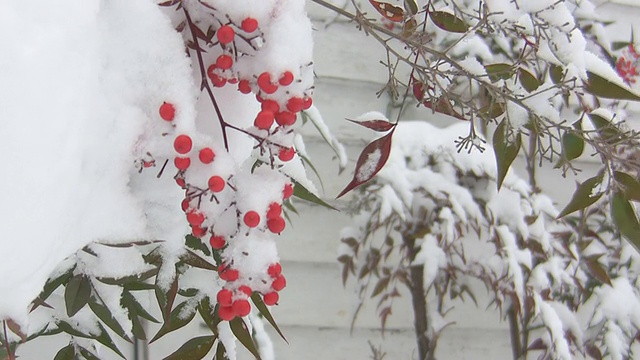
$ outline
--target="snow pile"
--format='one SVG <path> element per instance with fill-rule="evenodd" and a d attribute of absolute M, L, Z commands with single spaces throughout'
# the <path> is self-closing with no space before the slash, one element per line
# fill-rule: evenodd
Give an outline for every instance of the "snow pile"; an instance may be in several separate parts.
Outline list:
<path fill-rule="evenodd" d="M 182 109 L 179 121 L 193 124 L 195 100 L 188 59 L 184 55 L 182 41 L 155 5 L 147 1 L 68 1 L 54 3 L 30 1 L 0 3 L 0 46 L 2 50 L 0 95 L 3 99 L 0 115 L 0 152 L 11 175 L 0 178 L 2 226 L 0 230 L 0 253 L 5 254 L 0 266 L 1 281 L 0 318 L 13 318 L 24 322 L 28 305 L 38 294 L 52 270 L 65 258 L 92 241 L 110 242 L 151 238 L 180 241 L 185 226 L 176 226 L 180 213 L 174 203 L 179 197 L 179 190 L 162 181 L 149 185 L 164 195 L 155 207 L 148 206 L 147 190 L 143 188 L 133 189 L 129 184 L 134 174 L 135 149 L 155 125 L 159 103 L 170 93 Z M 23 28 L 20 38 L 14 36 L 15 28 Z"/>

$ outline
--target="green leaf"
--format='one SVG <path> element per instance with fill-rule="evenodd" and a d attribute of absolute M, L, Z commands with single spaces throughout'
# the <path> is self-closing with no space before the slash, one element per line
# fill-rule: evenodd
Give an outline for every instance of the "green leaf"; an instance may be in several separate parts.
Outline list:
<path fill-rule="evenodd" d="M 419 7 L 416 1 L 417 0 L 404 0 L 404 8 L 407 13 L 412 16 L 417 14 L 419 10 Z"/>
<path fill-rule="evenodd" d="M 169 288 L 165 291 L 158 283 L 159 279 L 156 277 L 156 285 L 155 292 L 157 301 L 162 313 L 163 319 L 165 323 L 170 314 L 173 307 L 173 303 L 177 294 L 178 286 L 178 278 L 177 274 L 176 274 Z"/>
<path fill-rule="evenodd" d="M 90 360 L 102 360 L 99 358 L 87 349 L 81 346 L 78 346 L 78 349 L 80 353 L 85 359 Z"/>
<path fill-rule="evenodd" d="M 595 193 L 593 191 L 601 185 L 603 178 L 601 174 L 586 180 L 577 186 L 577 188 L 568 204 L 559 214 L 556 218 L 561 218 L 569 214 L 587 207 L 595 203 L 603 195 L 602 191 Z"/>
<path fill-rule="evenodd" d="M 633 177 L 625 173 L 618 171 L 614 171 L 614 178 L 618 184 L 623 190 L 625 195 L 629 200 L 634 201 L 640 201 L 640 183 Z"/>
<path fill-rule="evenodd" d="M 617 191 L 612 197 L 611 206 L 612 220 L 622 235 L 635 247 L 637 251 L 640 251 L 640 225 L 636 214 L 631 204 L 624 194 Z"/>
<path fill-rule="evenodd" d="M 573 131 L 568 131 L 563 134 L 562 139 L 563 152 L 566 160 L 570 161 L 577 158 L 583 154 L 584 148 L 584 139 Z"/>
<path fill-rule="evenodd" d="M 72 344 L 69 344 L 58 351 L 53 360 L 74 360 L 75 358 L 75 352 L 74 348 Z"/>
<path fill-rule="evenodd" d="M 210 263 L 199 256 L 190 250 L 185 248 L 186 251 L 180 256 L 180 260 L 181 260 L 187 264 L 197 268 L 208 270 L 217 271 L 217 266 Z"/>
<path fill-rule="evenodd" d="M 623 136 L 620 130 L 612 123 L 610 119 L 607 119 L 602 116 L 592 113 L 588 115 L 601 138 L 601 139 L 607 143 L 612 144 L 618 142 Z"/>
<path fill-rule="evenodd" d="M 253 302 L 260 313 L 271 325 L 278 333 L 284 341 L 288 344 L 288 342 L 284 335 L 277 324 L 275 320 L 271 314 L 268 308 L 258 293 L 254 292 L 251 297 Z"/>
<path fill-rule="evenodd" d="M 108 333 L 105 329 L 101 324 L 98 324 L 99 329 L 100 327 L 100 332 L 99 336 L 95 337 L 91 337 L 93 338 L 100 343 L 113 351 L 121 357 L 126 360 L 126 358 L 118 348 L 111 338 Z"/>
<path fill-rule="evenodd" d="M 91 297 L 91 300 L 89 301 L 89 305 L 91 309 L 97 317 L 101 320 L 119 336 L 128 342 L 132 343 L 132 341 L 118 322 L 113 316 L 111 312 L 106 305 L 103 304 L 101 300 L 100 301 L 94 297 Z"/>
<path fill-rule="evenodd" d="M 429 15 L 434 24 L 441 29 L 449 32 L 458 33 L 463 33 L 467 32 L 469 28 L 467 24 L 461 19 L 450 13 L 442 11 L 430 11 Z"/>
<path fill-rule="evenodd" d="M 228 358 L 226 356 L 226 350 L 223 343 L 222 342 L 218 342 L 218 345 L 216 351 L 215 360 L 228 360 Z"/>
<path fill-rule="evenodd" d="M 502 104 L 494 102 L 493 102 L 488 105 L 487 105 L 480 109 L 479 114 L 483 119 L 487 120 L 491 120 L 496 118 L 503 114 L 505 111 L 505 106 Z"/>
<path fill-rule="evenodd" d="M 179 304 L 171 313 L 168 319 L 165 320 L 165 322 L 161 328 L 149 343 L 153 343 L 154 342 L 166 334 L 172 332 L 185 326 L 194 318 L 196 312 L 196 308 L 187 308 L 188 301 L 186 301 Z"/>
<path fill-rule="evenodd" d="M 556 85 L 562 82 L 564 75 L 564 73 L 562 67 L 555 65 L 551 65 L 549 69 L 549 74 L 552 81 Z"/>
<path fill-rule="evenodd" d="M 217 337 L 214 335 L 207 335 L 209 336 L 204 336 L 193 338 L 189 340 L 173 353 L 163 359 L 165 360 L 199 360 L 205 357 L 211 349 Z"/>
<path fill-rule="evenodd" d="M 497 81 L 501 79 L 506 80 L 510 78 L 514 75 L 515 71 L 512 65 L 501 63 L 496 64 L 484 65 L 490 80 L 493 82 Z"/>
<path fill-rule="evenodd" d="M 515 135 L 515 139 L 509 139 L 508 132 L 508 128 L 507 126 L 508 122 L 505 118 L 497 127 L 493 135 L 493 144 L 497 165 L 497 187 L 500 188 L 509 169 L 517 156 L 521 146 L 521 134 L 519 133 Z"/>
<path fill-rule="evenodd" d="M 190 234 L 186 236 L 185 241 L 185 245 L 190 248 L 194 250 L 198 250 L 203 252 L 206 256 L 210 256 L 212 254 L 211 253 L 207 245 L 203 243 L 200 239 Z"/>
<path fill-rule="evenodd" d="M 536 90 L 540 85 L 540 83 L 536 77 L 528 71 L 523 68 L 519 68 L 519 80 L 524 89 L 528 91 L 528 92 L 532 92 Z"/>
<path fill-rule="evenodd" d="M 198 306 L 198 311 L 203 320 L 213 333 L 217 335 L 218 331 L 217 327 L 221 320 L 217 315 L 214 308 L 211 304 L 209 297 L 204 297 L 200 302 Z"/>
<path fill-rule="evenodd" d="M 66 287 L 64 295 L 67 315 L 71 318 L 73 316 L 88 303 L 91 293 L 91 284 L 89 278 L 83 275 L 79 274 L 70 279 Z"/>
<path fill-rule="evenodd" d="M 97 277 L 96 280 L 108 285 L 113 285 L 124 286 L 133 283 L 141 283 L 146 280 L 158 274 L 158 268 L 154 268 L 138 274 L 123 277 L 119 278 L 103 277 Z"/>
<path fill-rule="evenodd" d="M 294 189 L 293 196 L 325 207 L 330 209 L 337 210 L 337 209 L 333 207 L 312 193 L 308 190 L 302 185 L 294 180 L 293 179 Z"/>
<path fill-rule="evenodd" d="M 150 321 L 155 323 L 159 323 L 159 321 L 149 314 L 146 310 L 136 299 L 131 293 L 125 290 L 122 295 L 121 300 L 121 305 L 126 308 L 127 308 L 130 313 L 132 312 L 139 316 L 140 316 Z"/>
<path fill-rule="evenodd" d="M 232 332 L 241 343 L 243 344 L 246 349 L 254 355 L 256 359 L 261 360 L 261 358 L 254 342 L 247 328 L 242 319 L 242 318 L 237 317 L 232 320 L 229 323 Z"/>
<path fill-rule="evenodd" d="M 64 273 L 57 277 L 53 279 L 48 279 L 46 283 L 43 288 L 43 290 L 38 297 L 43 303 L 59 286 L 63 284 L 67 284 L 73 275 L 74 270 L 77 268 L 75 264 Z M 35 310 L 42 302 L 37 303 L 31 311 Z"/>
<path fill-rule="evenodd" d="M 632 91 L 629 87 L 617 84 L 610 81 L 601 76 L 591 72 L 587 72 L 588 82 L 585 87 L 586 91 L 596 96 L 603 98 L 622 100 L 629 100 L 638 101 L 640 100 L 640 96 L 632 92 Z"/>

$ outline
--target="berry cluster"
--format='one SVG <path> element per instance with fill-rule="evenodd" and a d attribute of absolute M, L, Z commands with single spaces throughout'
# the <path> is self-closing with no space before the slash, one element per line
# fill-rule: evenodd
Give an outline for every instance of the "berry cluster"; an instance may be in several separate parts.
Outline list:
<path fill-rule="evenodd" d="M 629 44 L 628 48 L 624 50 L 622 56 L 620 56 L 616 62 L 616 71 L 624 81 L 628 84 L 632 84 L 636 83 L 637 76 L 640 76 L 640 72 L 639 68 L 640 64 L 640 55 L 637 53 L 633 44 Z"/>
<path fill-rule="evenodd" d="M 255 294 L 260 294 L 265 305 L 275 305 L 279 300 L 279 293 L 286 285 L 275 247 L 274 234 L 280 234 L 285 228 L 282 206 L 293 194 L 293 185 L 289 177 L 281 172 L 281 167 L 296 157 L 291 126 L 295 124 L 298 113 L 312 106 L 310 81 L 313 73 L 309 61 L 293 67 L 288 63 L 278 68 L 256 60 L 268 39 L 268 31 L 260 30 L 260 23 L 256 18 L 246 16 L 238 20 L 220 10 L 207 6 L 212 24 L 201 20 L 193 21 L 185 10 L 187 24 L 185 37 L 192 37 L 191 49 L 195 51 L 204 77 L 204 84 L 214 104 L 225 142 L 223 148 L 203 136 L 190 134 L 179 126 L 173 126 L 178 132 L 173 139 L 174 165 L 177 170 L 175 181 L 186 193 L 181 206 L 193 235 L 209 244 L 218 262 L 218 276 L 225 283 L 216 295 L 218 316 L 222 319 L 227 320 L 248 315 L 252 309 L 248 298 Z M 240 128 L 223 118 L 216 104 L 215 91 L 230 84 L 236 85 L 241 97 L 252 92 L 260 105 L 251 128 Z M 225 132 L 228 129 L 241 132 L 256 140 L 254 149 L 260 165 L 248 169 L 229 154 Z M 159 108 L 160 119 L 173 125 L 180 117 L 180 109 L 167 100 Z"/>

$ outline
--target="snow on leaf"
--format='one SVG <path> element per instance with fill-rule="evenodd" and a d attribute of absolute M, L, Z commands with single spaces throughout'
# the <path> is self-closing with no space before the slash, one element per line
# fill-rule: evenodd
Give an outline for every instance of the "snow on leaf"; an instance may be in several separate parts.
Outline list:
<path fill-rule="evenodd" d="M 393 130 L 384 136 L 373 141 L 364 148 L 357 161 L 356 165 L 354 178 L 336 198 L 339 198 L 348 192 L 373 178 L 382 168 L 388 159 L 391 148 Z"/>
<path fill-rule="evenodd" d="M 584 181 L 583 183 L 579 184 L 571 199 L 564 209 L 558 214 L 557 218 L 561 218 L 571 213 L 585 208 L 593 204 L 602 196 L 603 192 L 599 190 L 594 191 L 594 189 L 599 189 L 603 179 L 602 175 L 598 175 Z"/>
<path fill-rule="evenodd" d="M 505 119 L 499 124 L 494 133 L 493 138 L 493 143 L 497 166 L 497 186 L 499 190 L 511 165 L 515 159 L 520 149 L 521 143 L 521 136 L 519 133 L 515 135 L 515 139 L 509 139 L 508 135 L 507 120 Z"/>

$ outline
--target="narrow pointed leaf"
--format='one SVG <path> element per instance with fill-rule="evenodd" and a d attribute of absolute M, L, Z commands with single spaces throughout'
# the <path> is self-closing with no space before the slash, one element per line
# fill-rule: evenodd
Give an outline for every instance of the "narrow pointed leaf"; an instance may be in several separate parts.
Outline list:
<path fill-rule="evenodd" d="M 53 359 L 54 360 L 74 360 L 75 358 L 75 351 L 73 345 L 69 344 L 58 351 Z"/>
<path fill-rule="evenodd" d="M 90 308 L 99 319 L 110 328 L 119 336 L 128 342 L 132 343 L 132 341 L 118 322 L 113 316 L 111 312 L 108 307 L 101 303 L 93 296 L 89 302 Z"/>
<path fill-rule="evenodd" d="M 404 8 L 408 14 L 412 16 L 417 14 L 419 10 L 419 7 L 416 1 L 417 0 L 404 0 Z"/>
<path fill-rule="evenodd" d="M 629 88 L 612 82 L 601 76 L 591 72 L 587 72 L 588 79 L 588 83 L 585 87 L 585 90 L 590 93 L 599 97 L 611 99 L 640 101 L 640 96 L 636 94 Z"/>
<path fill-rule="evenodd" d="M 186 236 L 185 241 L 185 245 L 190 248 L 194 250 L 198 250 L 203 252 L 206 256 L 210 256 L 212 254 L 211 253 L 208 247 L 198 238 L 190 234 Z"/>
<path fill-rule="evenodd" d="M 113 351 L 121 357 L 126 360 L 126 358 L 119 349 L 116 345 L 111 338 L 108 333 L 101 324 L 98 324 L 99 327 L 101 331 L 99 336 L 95 337 L 91 337 L 93 338 L 100 343 Z"/>
<path fill-rule="evenodd" d="M 247 328 L 242 319 L 242 318 L 237 317 L 232 320 L 229 323 L 232 332 L 236 337 L 244 346 L 249 352 L 254 355 L 256 359 L 261 360 L 261 358 L 254 342 Z"/>
<path fill-rule="evenodd" d="M 532 92 L 536 90 L 540 85 L 540 83 L 536 77 L 527 70 L 523 68 L 519 68 L 518 70 L 519 76 L 519 80 L 524 89 L 528 91 L 528 92 Z"/>
<path fill-rule="evenodd" d="M 156 283 L 155 294 L 163 316 L 163 320 L 167 320 L 171 312 L 175 298 L 177 294 L 178 286 L 178 275 L 173 275 L 175 276 L 173 281 L 168 290 L 164 290 L 160 285 L 157 284 L 158 278 L 156 278 Z"/>
<path fill-rule="evenodd" d="M 70 279 L 65 289 L 65 294 L 64 294 L 67 316 L 72 317 L 73 316 L 88 303 L 91 293 L 91 287 L 90 280 L 85 276 L 79 274 Z"/>
<path fill-rule="evenodd" d="M 625 173 L 618 171 L 614 171 L 614 178 L 618 184 L 623 190 L 626 197 L 631 201 L 640 201 L 640 183 L 636 179 L 629 175 Z"/>
<path fill-rule="evenodd" d="M 166 334 L 172 332 L 185 326 L 194 318 L 197 309 L 186 309 L 187 302 L 183 302 L 178 305 L 171 313 L 169 317 L 155 336 L 150 341 L 151 344 Z"/>
<path fill-rule="evenodd" d="M 578 185 L 571 199 L 564 209 L 559 213 L 558 218 L 562 218 L 566 215 L 585 208 L 596 202 L 604 194 L 599 188 L 603 180 L 602 175 L 598 175 L 584 181 L 584 182 Z"/>
<path fill-rule="evenodd" d="M 226 350 L 223 343 L 219 341 L 218 344 L 216 351 L 215 360 L 228 360 L 226 356 Z"/>
<path fill-rule="evenodd" d="M 590 274 L 596 279 L 605 284 L 611 285 L 611 280 L 607 272 L 599 262 L 598 263 L 597 257 L 584 257 L 583 260 Z"/>
<path fill-rule="evenodd" d="M 388 159 L 390 153 L 392 140 L 393 130 L 382 137 L 375 140 L 369 144 L 364 148 L 357 161 L 354 176 L 352 180 L 346 187 L 336 198 L 339 198 L 348 192 L 372 179 L 382 168 Z"/>
<path fill-rule="evenodd" d="M 256 307 L 262 315 L 272 326 L 278 333 L 284 341 L 288 344 L 288 342 L 284 335 L 275 321 L 268 308 L 258 293 L 254 292 L 251 297 L 252 300 Z"/>
<path fill-rule="evenodd" d="M 333 210 L 337 210 L 336 208 L 330 205 L 311 192 L 298 182 L 294 181 L 293 180 L 294 188 L 293 196 L 322 206 Z"/>
<path fill-rule="evenodd" d="M 87 349 L 83 347 L 79 346 L 78 349 L 81 355 L 87 360 L 102 360 L 99 358 Z"/>
<path fill-rule="evenodd" d="M 215 308 L 211 306 L 211 303 L 209 297 L 204 297 L 200 302 L 197 309 L 201 317 L 205 323 L 210 329 L 213 333 L 217 335 L 218 331 L 217 327 L 221 320 L 215 313 Z"/>
<path fill-rule="evenodd" d="M 44 302 L 59 286 L 63 284 L 67 284 L 70 279 L 72 278 L 76 265 L 74 265 L 64 273 L 56 278 L 47 280 L 46 284 L 44 285 L 43 290 L 38 297 L 38 298 Z M 32 311 L 39 306 L 37 303 Z"/>
<path fill-rule="evenodd" d="M 519 133 L 515 135 L 515 139 L 509 139 L 507 125 L 508 121 L 505 119 L 497 127 L 493 135 L 493 144 L 497 167 L 497 187 L 500 188 L 509 169 L 517 156 L 521 146 L 521 136 Z"/>
<path fill-rule="evenodd" d="M 217 337 L 213 335 L 206 336 L 202 336 L 191 339 L 184 344 L 177 350 L 175 352 L 164 358 L 164 360 L 199 360 L 203 358 L 208 354 L 212 347 Z"/>
<path fill-rule="evenodd" d="M 189 249 L 185 249 L 186 251 L 180 257 L 181 260 L 187 264 L 197 268 L 208 270 L 217 271 L 217 266 L 210 263 L 193 252 Z"/>
<path fill-rule="evenodd" d="M 490 64 L 484 66 L 486 70 L 490 80 L 493 82 L 497 81 L 501 79 L 506 80 L 512 77 L 515 73 L 514 67 L 509 64 L 499 63 L 497 64 Z"/>
<path fill-rule="evenodd" d="M 449 32 L 458 33 L 463 33 L 467 32 L 469 28 L 467 24 L 461 19 L 450 13 L 442 11 L 431 11 L 429 15 L 434 24 L 441 29 Z"/>
<path fill-rule="evenodd" d="M 597 114 L 591 113 L 589 117 L 594 126 L 597 130 L 602 140 L 608 143 L 615 143 L 621 139 L 622 135 L 621 131 L 609 120 Z"/>
<path fill-rule="evenodd" d="M 633 207 L 627 198 L 621 192 L 617 192 L 612 196 L 611 206 L 612 220 L 622 235 L 635 247 L 637 251 L 640 251 L 640 225 L 636 214 Z"/>
<path fill-rule="evenodd" d="M 123 291 L 121 299 L 121 305 L 126 308 L 127 308 L 130 314 L 133 313 L 137 316 L 141 316 L 149 321 L 156 323 L 159 323 L 159 321 L 146 311 L 146 310 L 136 299 L 131 293 L 127 291 Z"/>

